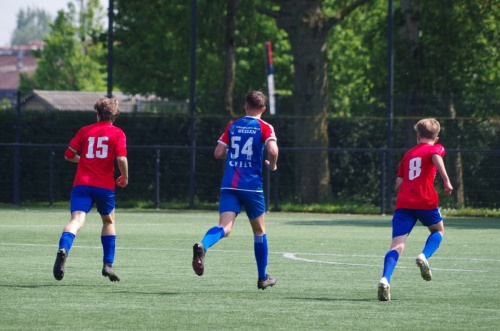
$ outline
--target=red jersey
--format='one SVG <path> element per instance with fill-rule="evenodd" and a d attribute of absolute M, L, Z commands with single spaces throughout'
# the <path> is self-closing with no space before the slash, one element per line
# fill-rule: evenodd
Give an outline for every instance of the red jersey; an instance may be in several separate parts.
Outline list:
<path fill-rule="evenodd" d="M 74 186 L 83 185 L 96 187 L 113 190 L 115 189 L 114 168 L 114 157 L 127 155 L 125 134 L 121 129 L 114 126 L 109 122 L 99 122 L 81 128 L 69 143 L 70 147 L 78 151 L 80 156 L 74 181 Z"/>
<path fill-rule="evenodd" d="M 435 189 L 434 185 L 437 169 L 432 160 L 432 155 L 436 154 L 442 157 L 446 154 L 443 146 L 439 144 L 432 145 L 425 143 L 421 143 L 408 151 L 404 156 L 399 166 L 397 177 L 404 178 L 398 192 L 395 209 L 404 208 L 412 209 L 431 210 L 438 207 L 438 195 Z"/>

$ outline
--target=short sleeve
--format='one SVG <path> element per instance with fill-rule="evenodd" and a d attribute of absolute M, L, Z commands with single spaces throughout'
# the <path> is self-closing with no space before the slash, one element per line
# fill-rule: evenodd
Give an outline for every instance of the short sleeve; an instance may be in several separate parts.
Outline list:
<path fill-rule="evenodd" d="M 438 144 L 435 144 L 431 150 L 431 154 L 436 154 L 442 157 L 444 157 L 445 153 L 445 149 L 442 145 Z"/>
<path fill-rule="evenodd" d="M 218 142 L 226 146 L 229 146 L 229 130 L 233 122 L 230 122 L 226 127 L 222 135 L 219 137 Z"/>
<path fill-rule="evenodd" d="M 126 137 L 123 131 L 121 129 L 117 134 L 116 152 L 116 156 L 127 156 L 126 141 Z"/>

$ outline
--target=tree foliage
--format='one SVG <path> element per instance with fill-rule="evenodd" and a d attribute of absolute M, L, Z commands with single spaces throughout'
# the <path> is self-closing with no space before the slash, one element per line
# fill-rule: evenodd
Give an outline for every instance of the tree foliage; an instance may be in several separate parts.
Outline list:
<path fill-rule="evenodd" d="M 500 95 L 500 55 L 499 51 L 500 39 L 499 27 L 500 9 L 498 2 L 487 0 L 468 1 L 464 0 L 446 0 L 436 3 L 428 0 L 424 0 L 422 6 L 422 42 L 424 46 L 424 64 L 425 68 L 424 83 L 424 89 L 426 93 L 436 95 L 453 95 L 474 106 L 458 108 L 459 116 L 490 115 L 495 115 L 494 109 L 485 109 L 481 106 L 486 95 Z"/>
<path fill-rule="evenodd" d="M 339 117 L 364 116 L 380 116 L 380 107 L 381 95 L 386 95 L 387 69 L 387 2 L 376 1 L 365 5 L 352 12 L 349 17 L 332 28 L 329 37 L 330 41 L 328 49 L 328 67 L 330 116 Z"/>
<path fill-rule="evenodd" d="M 38 62 L 37 68 L 32 77 L 21 75 L 21 90 L 25 92 L 33 89 L 87 91 L 102 91 L 106 90 L 105 69 L 105 49 L 99 42 L 99 38 L 104 30 L 102 26 L 102 10 L 98 0 L 81 1 L 79 11 L 73 2 L 68 3 L 68 11 L 59 11 L 55 21 L 51 24 L 49 33 L 45 39 L 45 44 L 43 52 L 37 52 Z"/>
<path fill-rule="evenodd" d="M 115 20 L 115 50 L 114 75 L 116 84 L 124 91 L 130 93 L 154 94 L 162 97 L 184 99 L 189 95 L 190 69 L 191 13 L 190 2 L 182 0 L 164 1 L 156 1 L 145 7 L 141 0 L 117 1 L 117 12 Z M 248 1 L 241 1 L 235 13 L 236 23 L 234 35 L 235 55 L 235 68 L 234 97 L 235 109 L 241 110 L 243 95 L 250 89 L 266 89 L 264 46 L 265 41 L 272 41 L 276 51 L 275 57 L 276 76 L 276 84 L 279 89 L 291 90 L 291 57 L 284 33 L 278 30 L 275 23 L 255 11 L 255 5 Z M 224 64 L 227 10 L 227 1 L 219 0 L 199 0 L 198 5 L 197 20 L 196 87 L 199 112 L 220 114 L 226 116 L 224 104 Z"/>
<path fill-rule="evenodd" d="M 157 96 L 175 98 L 182 97 L 186 98 L 189 85 L 189 69 L 190 47 L 189 29 L 190 15 L 189 7 L 184 0 L 160 1 L 152 1 L 145 5 L 143 1 L 132 0 L 130 1 L 118 1 L 116 8 L 114 40 L 115 40 L 114 59 L 114 80 L 121 89 L 129 93 L 156 94 Z"/>
<path fill-rule="evenodd" d="M 28 7 L 25 9 L 20 9 L 17 15 L 17 21 L 16 28 L 13 32 L 11 38 L 11 45 L 22 45 L 35 40 L 43 40 L 49 31 L 52 19 L 50 15 L 47 11 L 34 7 L 35 8 Z"/>

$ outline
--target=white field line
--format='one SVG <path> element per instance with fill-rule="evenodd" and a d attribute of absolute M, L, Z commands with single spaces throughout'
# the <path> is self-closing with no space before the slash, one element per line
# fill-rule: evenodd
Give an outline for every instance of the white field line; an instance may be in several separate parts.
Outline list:
<path fill-rule="evenodd" d="M 367 258 L 373 258 L 382 259 L 384 256 L 370 255 L 333 254 L 301 253 L 269 252 L 269 254 L 277 254 L 281 255 L 285 258 L 301 262 L 326 264 L 351 266 L 372 267 L 382 268 L 382 264 L 373 264 L 351 263 L 331 261 L 327 261 L 319 259 L 308 259 L 299 257 L 296 255 L 317 256 L 324 256 L 343 257 L 356 258 L 360 257 Z M 129 250 L 152 251 L 176 251 L 180 252 L 191 251 L 191 249 L 181 248 L 157 248 L 135 247 L 117 247 L 116 250 Z M 0 246 L 31 247 L 52 247 L 56 250 L 58 246 L 54 244 L 34 244 L 12 243 L 0 243 Z M 432 270 L 450 271 L 459 272 L 477 272 L 484 273 L 493 272 L 495 273 L 500 272 L 500 270 L 484 270 L 435 268 L 433 267 Z M 484 259 L 450 258 L 433 258 L 433 260 L 453 260 L 481 262 L 500 262 L 500 260 L 490 259 Z M 245 253 L 252 254 L 254 251 L 226 250 L 210 249 L 211 252 L 228 253 Z M 102 249 L 102 246 L 84 246 L 74 245 L 73 248 L 86 249 Z M 400 266 L 396 268 L 405 269 L 410 269 L 410 267 Z M 406 257 L 410 259 L 414 257 Z"/>
<path fill-rule="evenodd" d="M 380 268 L 383 266 L 380 264 L 369 264 L 349 263 L 330 261 L 317 260 L 301 258 L 296 256 L 296 254 L 292 253 L 283 253 L 283 257 L 293 260 L 303 262 L 312 263 L 329 264 L 338 265 L 355 266 L 372 267 L 376 267 Z M 434 268 L 433 266 L 432 270 L 448 271 L 459 272 L 472 272 L 487 273 L 491 272 L 495 273 L 500 272 L 500 270 L 476 270 L 460 269 L 438 268 Z M 398 269 L 413 269 L 413 267 L 397 266 Z M 343 256 L 348 256 L 347 254 Z M 451 260 L 453 259 L 448 259 Z"/>

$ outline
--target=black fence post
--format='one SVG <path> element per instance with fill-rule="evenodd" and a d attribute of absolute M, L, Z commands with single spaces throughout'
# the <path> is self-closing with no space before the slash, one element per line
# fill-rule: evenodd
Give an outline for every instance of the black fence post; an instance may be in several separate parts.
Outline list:
<path fill-rule="evenodd" d="M 107 97 L 112 99 L 113 81 L 113 49 L 114 33 L 113 29 L 114 7 L 114 0 L 109 0 L 108 5 L 108 42 L 107 47 L 108 51 L 107 58 Z"/>
<path fill-rule="evenodd" d="M 381 150 L 380 155 L 380 195 L 381 199 L 380 204 L 380 213 L 381 215 L 385 215 L 385 195 L 386 189 L 385 191 L 386 183 L 386 152 L 385 150 Z"/>
<path fill-rule="evenodd" d="M 273 211 L 279 211 L 279 169 L 277 169 L 274 173 L 273 178 L 274 176 L 274 185 L 273 189 L 274 203 Z M 279 116 L 278 118 L 280 107 L 280 94 L 276 92 L 275 97 L 275 127 L 276 129 L 279 125 Z"/>
<path fill-rule="evenodd" d="M 16 101 L 17 102 L 16 109 L 16 124 L 15 128 L 16 134 L 14 147 L 13 158 L 13 205 L 19 205 L 21 202 L 20 193 L 20 173 L 21 169 L 20 164 L 20 152 L 21 130 L 21 92 L 17 90 Z"/>
<path fill-rule="evenodd" d="M 160 149 L 158 146 L 156 149 L 155 171 L 155 208 L 159 210 L 160 204 Z"/>
<path fill-rule="evenodd" d="M 195 176 L 196 166 L 196 93 L 196 55 L 197 39 L 196 41 L 197 33 L 197 0 L 191 0 L 191 33 L 190 56 L 190 96 L 189 100 L 190 116 L 190 131 L 189 129 L 191 150 L 190 157 L 190 172 L 189 195 L 189 209 L 194 209 L 195 195 L 195 188 L 196 180 Z"/>
<path fill-rule="evenodd" d="M 271 185 L 271 172 L 268 167 L 264 164 L 263 163 L 263 167 L 264 167 L 266 171 L 265 182 L 266 189 L 265 190 L 266 207 L 266 211 L 267 213 L 270 209 L 270 205 Z M 266 151 L 266 153 L 265 155 L 267 155 L 267 153 Z M 266 156 L 266 160 L 267 158 L 267 156 Z"/>
<path fill-rule="evenodd" d="M 389 0 L 388 11 L 388 86 L 387 115 L 388 119 L 387 142 L 387 146 L 388 150 L 386 154 L 387 158 L 386 167 L 387 172 L 386 177 L 387 185 L 386 189 L 387 195 L 387 208 L 391 208 L 392 196 L 392 176 L 393 178 L 392 166 L 393 130 L 394 104 L 393 85 L 394 87 L 394 59 L 393 46 L 394 24 L 394 9 L 393 0 Z"/>
<path fill-rule="evenodd" d="M 273 176 L 274 178 L 274 191 L 273 189 L 274 197 L 274 204 L 273 211 L 280 211 L 279 204 L 279 174 L 278 170 L 276 170 Z"/>
<path fill-rule="evenodd" d="M 54 153 L 53 147 L 54 146 L 50 145 L 49 150 L 49 206 L 52 207 L 54 206 Z"/>

